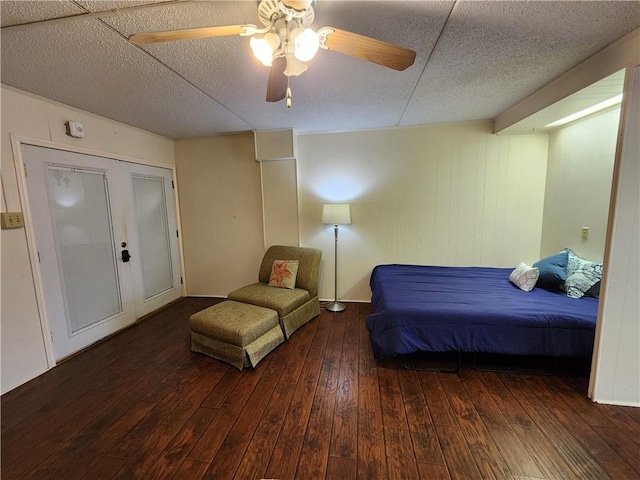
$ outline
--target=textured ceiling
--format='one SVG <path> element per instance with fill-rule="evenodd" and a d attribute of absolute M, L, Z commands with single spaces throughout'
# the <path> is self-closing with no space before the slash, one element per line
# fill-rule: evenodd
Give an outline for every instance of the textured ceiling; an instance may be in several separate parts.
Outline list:
<path fill-rule="evenodd" d="M 136 46 L 126 40 L 131 34 L 163 30 L 246 23 L 260 24 L 255 1 L 156 2 L 142 1 L 1 1 L 1 76 L 2 83 L 172 138 L 194 137 L 258 129 L 294 128 L 301 132 L 332 131 L 485 119 L 494 117 L 640 25 L 640 3 L 633 1 L 582 2 L 564 1 L 342 1 L 320 0 L 314 3 L 316 28 L 329 25 L 410 48 L 417 52 L 415 64 L 402 73 L 338 53 L 321 50 L 301 77 L 292 77 L 293 107 L 288 110 L 283 102 L 267 103 L 265 97 L 268 71 L 253 58 L 247 38 L 233 36 Z"/>

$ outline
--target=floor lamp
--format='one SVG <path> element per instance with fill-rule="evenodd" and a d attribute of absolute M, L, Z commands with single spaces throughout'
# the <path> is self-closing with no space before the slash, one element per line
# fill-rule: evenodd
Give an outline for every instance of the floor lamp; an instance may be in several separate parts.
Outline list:
<path fill-rule="evenodd" d="M 323 213 L 322 224 L 334 224 L 334 235 L 335 239 L 334 258 L 335 266 L 334 270 L 335 282 L 335 301 L 330 303 L 325 306 L 326 310 L 334 312 L 340 312 L 345 310 L 346 306 L 338 301 L 338 289 L 337 285 L 338 269 L 337 255 L 338 235 L 338 226 L 352 223 L 351 222 L 350 211 L 350 204 L 324 204 L 323 209 Z"/>

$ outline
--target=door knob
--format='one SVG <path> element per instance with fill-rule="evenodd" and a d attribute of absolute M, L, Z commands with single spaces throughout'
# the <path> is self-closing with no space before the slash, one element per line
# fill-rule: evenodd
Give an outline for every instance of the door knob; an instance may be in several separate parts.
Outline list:
<path fill-rule="evenodd" d="M 124 249 L 126 250 L 122 250 L 121 255 L 122 253 L 122 259 L 123 263 L 128 263 L 131 257 L 131 256 L 128 250 Z"/>

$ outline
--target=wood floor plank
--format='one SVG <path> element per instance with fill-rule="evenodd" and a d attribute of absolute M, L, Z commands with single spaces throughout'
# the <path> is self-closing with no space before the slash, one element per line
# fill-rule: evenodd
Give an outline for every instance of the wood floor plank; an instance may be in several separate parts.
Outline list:
<path fill-rule="evenodd" d="M 459 376 L 473 404 L 510 471 L 515 475 L 541 478 L 542 474 L 535 461 L 523 444 L 505 416 L 486 389 L 482 380 L 486 374 L 473 370 L 460 371 Z"/>
<path fill-rule="evenodd" d="M 203 400 L 207 396 L 214 385 L 208 382 L 200 380 L 207 377 L 206 370 L 201 371 L 194 371 L 193 380 L 193 386 L 181 395 L 168 415 L 162 421 L 158 429 L 151 435 L 147 436 L 142 444 L 138 445 L 134 456 L 129 456 L 128 460 L 117 474 L 120 478 L 142 478 L 150 468 L 153 468 L 155 463 L 172 440 L 198 410 Z M 200 437 L 201 429 L 196 426 L 189 425 L 187 429 L 192 437 Z M 217 410 L 207 409 L 206 414 L 216 414 Z"/>
<path fill-rule="evenodd" d="M 336 457 L 330 456 L 327 468 L 326 480 L 334 480 L 357 479 L 357 464 L 355 459 Z"/>
<path fill-rule="evenodd" d="M 317 386 L 316 395 L 334 395 L 336 391 L 338 379 L 344 332 L 345 328 L 344 313 L 333 313 L 336 317 L 332 323 L 327 346 L 325 350 Z"/>
<path fill-rule="evenodd" d="M 418 462 L 417 464 L 419 476 L 421 480 L 450 480 L 450 476 L 446 465 L 437 465 L 428 463 Z"/>
<path fill-rule="evenodd" d="M 267 405 L 265 399 L 270 397 L 273 393 L 287 357 L 280 355 L 273 355 L 265 361 L 265 371 L 245 404 L 241 412 L 237 415 L 236 420 L 216 453 L 204 478 L 233 478 L 234 474 L 238 467 L 255 431 Z"/>
<path fill-rule="evenodd" d="M 360 331 L 358 394 L 358 438 L 357 479 L 387 479 L 387 464 L 385 455 L 384 434 L 376 362 L 373 357 L 372 351 L 368 343 L 368 336 L 366 328 L 362 324 Z"/>
<path fill-rule="evenodd" d="M 592 426 L 586 421 L 582 399 L 575 400 L 569 404 L 563 400 L 562 396 L 557 394 L 557 390 L 551 391 L 545 388 L 542 379 L 536 378 L 524 382 L 545 404 L 562 425 L 576 438 L 585 449 L 608 473 L 613 478 L 631 478 L 640 473 L 633 470 L 628 462 L 636 462 L 640 467 L 640 448 L 635 444 L 626 440 L 621 444 L 615 444 L 613 449 L 606 440 L 609 433 L 616 435 L 619 431 L 614 427 L 604 427 Z M 558 389 L 557 382 L 551 382 L 547 378 L 545 384 L 552 384 Z M 603 423 L 593 419 L 594 415 L 590 413 L 593 423 Z M 626 449 L 629 444 L 635 445 L 633 449 Z"/>
<path fill-rule="evenodd" d="M 42 452 L 46 452 L 47 457 L 61 443 L 65 442 L 88 424 L 112 403 L 115 399 L 106 398 L 102 392 L 96 391 L 91 391 L 63 410 L 65 415 L 58 417 L 52 417 L 51 421 L 45 422 L 46 426 L 40 435 L 33 434 L 22 438 L 17 442 L 11 445 L 3 454 L 2 477 L 21 479 L 30 471 L 43 461 Z"/>
<path fill-rule="evenodd" d="M 295 390 L 299 381 L 307 356 L 317 328 L 318 322 L 314 321 L 307 324 L 303 328 L 296 331 L 295 339 L 291 339 L 287 342 L 291 349 L 291 353 L 281 375 L 275 390 L 268 402 L 263 415 L 262 421 L 273 423 L 282 424 L 285 418 Z"/>
<path fill-rule="evenodd" d="M 330 456 L 355 459 L 357 454 L 358 398 L 358 383 L 359 321 L 356 309 L 348 309 L 343 318 L 345 325 L 336 394 L 336 400 L 330 448 Z"/>
<path fill-rule="evenodd" d="M 436 424 L 435 427 L 450 477 L 452 480 L 474 480 L 483 478 L 477 467 L 472 453 L 469 448 L 464 435 L 457 425 L 452 426 L 448 425 Z"/>
<path fill-rule="evenodd" d="M 482 377 L 482 381 L 493 400 L 501 411 L 504 416 L 511 425 L 531 426 L 534 423 L 525 410 L 511 392 L 504 384 L 497 374 L 492 372 L 486 372 Z"/>
<path fill-rule="evenodd" d="M 424 397 L 431 413 L 432 421 L 434 425 L 457 425 L 454 412 L 453 412 L 440 383 L 440 377 L 450 375 L 430 372 L 418 372 L 418 377 L 420 381 Z"/>
<path fill-rule="evenodd" d="M 459 382 L 440 381 L 456 416 L 458 423 L 479 470 L 485 479 L 495 479 L 508 478 L 512 473 L 507 465 L 476 410 L 463 385 Z"/>
<path fill-rule="evenodd" d="M 396 364 L 394 359 L 384 359 L 379 361 L 377 367 L 378 381 L 380 392 L 380 401 L 384 427 L 391 428 L 400 428 L 407 429 L 408 425 L 402 397 Z"/>
<path fill-rule="evenodd" d="M 173 477 L 181 463 L 185 460 L 188 453 L 207 427 L 216 416 L 219 410 L 203 407 L 196 409 L 191 417 L 187 419 L 182 427 L 172 439 L 165 449 L 154 460 L 150 467 L 142 478 L 152 480 L 159 480 Z"/>
<path fill-rule="evenodd" d="M 586 396 L 587 378 L 568 375 L 538 377 L 480 372 L 463 368 L 455 375 L 404 370 L 396 359 L 374 360 L 365 319 L 372 310 L 371 304 L 350 304 L 340 315 L 325 310 L 262 360 L 257 368 L 238 371 L 223 362 L 190 351 L 188 316 L 223 299 L 186 298 L 60 364 L 54 369 L 2 396 L 0 476 L 10 480 L 71 480 L 135 478 L 167 478 L 197 480 L 212 478 L 258 479 L 267 478 L 384 479 L 388 478 L 455 479 L 490 478 L 564 480 L 640 478 L 637 450 L 640 446 L 640 416 L 637 409 L 592 403 Z"/>
<path fill-rule="evenodd" d="M 556 448 L 540 430 L 536 425 L 530 426 L 513 425 L 512 427 L 529 453 L 534 459 L 543 474 L 543 478 L 556 479 L 576 480 L 580 478 L 571 468 Z"/>
<path fill-rule="evenodd" d="M 82 477 L 77 477 L 80 479 L 105 480 L 115 478 L 116 473 L 127 460 L 120 458 L 108 456 L 102 456 L 99 460 L 90 470 L 84 473 Z M 64 479 L 69 477 L 60 477 Z"/>
<path fill-rule="evenodd" d="M 566 383 L 565 377 L 554 376 L 550 376 L 542 379 L 549 387 L 554 392 L 556 397 L 563 399 L 567 405 L 581 417 L 588 425 L 596 426 L 613 427 L 612 422 L 607 418 L 606 411 L 597 404 L 591 401 L 586 394 L 581 394 Z M 547 389 L 540 389 L 542 391 Z"/>
<path fill-rule="evenodd" d="M 234 390 L 242 377 L 242 372 L 238 371 L 239 370 L 228 368 L 223 377 L 215 388 L 211 391 L 209 395 L 203 402 L 203 406 L 207 408 L 221 408 L 227 398 Z"/>
<path fill-rule="evenodd" d="M 195 394 L 203 394 L 214 388 L 220 377 L 220 373 L 207 371 L 211 364 L 202 363 L 202 359 L 197 358 L 194 363 L 189 362 L 190 368 L 179 367 L 174 371 L 178 374 L 169 376 L 171 381 L 162 383 L 151 392 L 142 398 L 147 401 L 152 400 L 156 401 L 154 408 L 109 451 L 109 455 L 122 458 L 130 458 L 133 452 L 140 448 L 149 438 L 153 436 L 173 411 L 183 400 L 191 398 L 194 393 L 190 390 L 195 386 L 199 387 Z M 201 385 L 197 384 L 202 380 Z M 193 368 L 196 364 L 198 368 Z"/>
<path fill-rule="evenodd" d="M 335 396 L 315 395 L 310 414 L 305 436 L 297 466 L 295 478 L 303 478 L 311 480 L 316 479 L 324 479 L 326 475 L 332 426 L 332 421 L 335 405 Z"/>
<path fill-rule="evenodd" d="M 633 478 L 634 475 L 640 478 L 640 449 L 637 444 L 630 440 L 624 433 L 615 427 L 602 427 L 594 426 L 593 428 L 599 435 L 612 449 L 617 454 L 610 463 L 605 464 L 600 460 L 600 456 L 597 457 L 613 478 Z M 625 462 L 632 467 L 633 471 L 627 468 Z M 619 462 L 618 457 L 623 458 L 624 462 Z"/>
<path fill-rule="evenodd" d="M 640 408 L 636 407 L 635 407 L 622 406 L 618 408 L 619 411 L 625 414 L 635 421 L 636 423 L 640 424 Z"/>
<path fill-rule="evenodd" d="M 640 423 L 634 421 L 628 414 L 630 408 L 635 408 L 636 410 L 640 410 L 638 407 L 621 407 L 610 405 L 598 404 L 599 410 L 605 413 L 611 424 L 625 434 L 625 436 L 637 445 L 640 446 Z"/>
<path fill-rule="evenodd" d="M 61 459 L 64 464 L 58 471 L 66 477 L 70 479 L 79 478 L 84 478 L 86 472 L 90 471 L 118 440 L 124 435 L 152 409 L 155 404 L 147 402 L 141 401 L 135 404 L 123 415 L 110 425 L 108 429 L 102 433 L 96 435 L 74 456 L 65 454 L 60 451 L 56 452 L 56 457 Z M 121 468 L 121 463 L 117 468 Z"/>
<path fill-rule="evenodd" d="M 232 380 L 235 386 L 226 399 L 218 409 L 218 414 L 198 440 L 193 448 L 188 455 L 189 459 L 202 461 L 210 463 L 213 459 L 236 420 L 238 415 L 243 411 L 245 405 L 254 389 L 259 381 L 263 371 L 264 365 L 259 364 L 257 370 L 238 372 L 241 375 L 238 381 Z M 211 404 L 205 400 L 201 405 L 208 408 Z"/>
<path fill-rule="evenodd" d="M 56 448 L 53 454 L 48 457 L 27 474 L 23 476 L 23 480 L 32 479 L 40 479 L 54 472 L 62 473 L 63 469 L 66 473 L 68 463 L 76 464 L 76 457 L 80 455 L 87 446 L 91 444 L 96 437 L 100 437 L 113 424 L 115 420 L 121 417 L 126 413 L 134 406 L 136 399 L 127 397 L 120 400 L 110 408 L 105 411 L 76 434 Z M 149 411 L 154 404 L 144 403 L 137 405 L 141 408 L 135 418 L 143 412 Z"/>
<path fill-rule="evenodd" d="M 598 463 L 556 418 L 540 400 L 536 393 L 527 386 L 526 375 L 500 374 L 500 377 L 531 417 L 535 417 L 537 425 L 543 433 L 560 452 L 571 468 L 580 478 L 603 479 L 611 478 Z"/>
<path fill-rule="evenodd" d="M 445 465 L 444 460 L 433 423 L 431 419 L 431 414 L 418 379 L 417 372 L 408 370 L 401 368 L 398 373 L 404 406 L 411 435 L 416 462 L 440 465 Z"/>
<path fill-rule="evenodd" d="M 281 424 L 267 421 L 261 421 L 258 426 L 253 437 L 244 454 L 233 478 L 239 480 L 263 478 L 269 463 L 273 449 L 281 428 Z"/>
<path fill-rule="evenodd" d="M 177 469 L 176 472 L 172 478 L 172 480 L 190 480 L 199 479 L 203 476 L 207 469 L 209 465 L 208 463 L 190 459 L 185 459 L 182 463 Z"/>
<path fill-rule="evenodd" d="M 297 464 L 303 444 L 308 421 L 320 371 L 321 362 L 328 339 L 333 317 L 325 312 L 318 319 L 313 341 L 304 361 L 303 373 L 300 378 L 293 395 L 288 412 L 277 440 L 266 474 L 267 478 L 276 478 L 283 479 L 294 478 Z"/>
<path fill-rule="evenodd" d="M 389 480 L 418 480 L 419 477 L 415 457 L 412 450 L 411 439 L 409 429 L 388 427 L 384 426 L 385 446 L 385 454 L 387 459 L 388 473 Z"/>

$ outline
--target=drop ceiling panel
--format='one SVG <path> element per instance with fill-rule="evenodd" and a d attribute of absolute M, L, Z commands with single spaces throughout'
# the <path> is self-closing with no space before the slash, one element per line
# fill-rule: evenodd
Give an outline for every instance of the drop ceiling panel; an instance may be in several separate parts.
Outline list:
<path fill-rule="evenodd" d="M 32 2 L 17 0 L 2 0 L 1 23 L 2 27 L 10 25 L 16 25 L 72 15 L 76 15 L 83 12 L 82 8 L 67 1 L 46 1 L 40 2 L 36 5 Z"/>
<path fill-rule="evenodd" d="M 99 12 L 130 7 L 134 6 L 166 3 L 171 0 L 95 0 L 76 0 L 76 2 L 84 8 L 91 12 Z"/>
<path fill-rule="evenodd" d="M 2 82 L 48 98 L 150 131 L 171 137 L 209 135 L 218 132 L 245 130 L 252 129 L 251 125 L 173 73 L 122 37 L 101 25 L 97 20 L 67 23 L 63 29 L 55 25 L 39 27 L 29 31 L 18 29 L 7 32 L 2 36 Z M 5 55 L 4 51 L 20 50 L 21 55 Z"/>
<path fill-rule="evenodd" d="M 417 86 L 415 95 L 402 121 L 403 125 L 493 118 L 625 34 L 637 27 L 640 14 L 638 2 L 492 2 L 472 1 L 457 3 L 429 64 Z"/>

